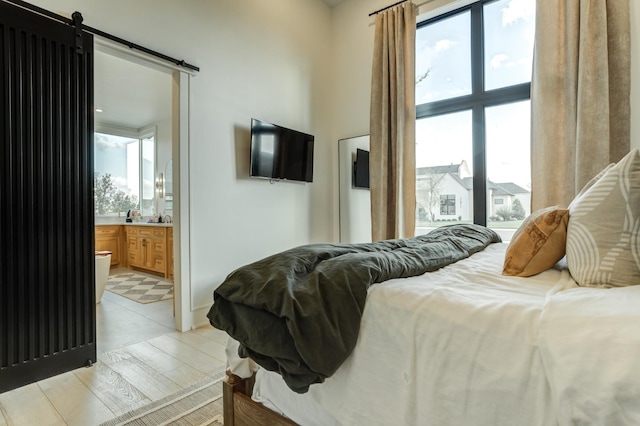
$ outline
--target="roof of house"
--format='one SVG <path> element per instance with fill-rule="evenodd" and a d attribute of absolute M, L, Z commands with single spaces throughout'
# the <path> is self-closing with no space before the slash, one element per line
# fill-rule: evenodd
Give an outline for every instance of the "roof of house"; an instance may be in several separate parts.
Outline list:
<path fill-rule="evenodd" d="M 529 193 L 527 189 L 523 188 L 516 184 L 511 182 L 507 182 L 503 183 L 495 183 L 496 189 L 493 195 L 511 195 Z"/>
<path fill-rule="evenodd" d="M 416 168 L 416 175 L 439 174 L 448 174 L 462 186 L 468 190 L 473 190 L 473 178 L 471 177 L 460 178 L 458 173 L 461 164 L 452 164 L 448 165 L 424 167 Z M 489 180 L 487 182 L 487 188 L 493 190 L 493 195 L 512 195 L 529 193 L 530 191 L 512 182 L 496 183 Z"/>
<path fill-rule="evenodd" d="M 472 177 L 462 178 L 464 179 L 459 178 L 457 174 L 452 174 L 451 176 L 461 185 L 466 189 L 468 190 L 472 190 L 473 188 L 473 179 Z"/>
<path fill-rule="evenodd" d="M 436 166 L 424 167 L 420 167 L 416 169 L 416 174 L 420 175 L 429 174 L 447 174 L 445 173 L 453 174 L 457 174 L 459 171 L 460 164 L 450 164 L 452 165 Z"/>

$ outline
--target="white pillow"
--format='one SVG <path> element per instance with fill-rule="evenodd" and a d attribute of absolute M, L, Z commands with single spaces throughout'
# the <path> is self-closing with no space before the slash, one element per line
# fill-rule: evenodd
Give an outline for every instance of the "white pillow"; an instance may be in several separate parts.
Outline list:
<path fill-rule="evenodd" d="M 588 188 L 580 193 L 571 203 L 569 207 L 570 213 L 567 234 L 567 265 L 572 276 L 581 286 L 618 287 L 640 284 L 640 150 L 634 149 L 618 163 L 607 168 L 604 174 Z"/>
<path fill-rule="evenodd" d="M 589 189 L 610 169 L 615 166 L 615 163 L 612 163 L 607 166 L 589 181 L 581 190 L 575 197 L 568 207 L 570 210 L 572 207 L 573 203 L 574 203 Z"/>

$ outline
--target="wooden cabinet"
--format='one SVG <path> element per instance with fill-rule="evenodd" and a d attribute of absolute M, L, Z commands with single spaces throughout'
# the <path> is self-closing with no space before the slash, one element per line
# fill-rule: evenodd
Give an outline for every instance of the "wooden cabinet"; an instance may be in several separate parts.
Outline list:
<path fill-rule="evenodd" d="M 127 261 L 129 267 L 138 268 L 163 274 L 165 278 L 169 277 L 169 272 L 167 267 L 168 261 L 167 236 L 167 228 L 163 227 L 126 225 L 125 228 L 126 235 Z"/>
<path fill-rule="evenodd" d="M 174 274 L 173 263 L 173 227 L 155 226 L 125 225 L 97 225 L 95 229 L 95 251 L 112 251 L 111 266 L 119 265 L 125 267 L 138 268 L 162 274 L 166 278 L 173 279 Z"/>
<path fill-rule="evenodd" d="M 112 252 L 111 261 L 111 266 L 120 264 L 122 260 L 123 246 L 123 240 L 122 225 L 104 225 L 95 227 L 95 251 L 108 251 Z"/>
<path fill-rule="evenodd" d="M 126 239 L 127 267 L 135 266 L 140 264 L 139 258 L 142 256 L 138 254 L 139 252 L 139 246 L 140 242 L 138 238 L 138 227 L 127 226 L 125 227 Z"/>

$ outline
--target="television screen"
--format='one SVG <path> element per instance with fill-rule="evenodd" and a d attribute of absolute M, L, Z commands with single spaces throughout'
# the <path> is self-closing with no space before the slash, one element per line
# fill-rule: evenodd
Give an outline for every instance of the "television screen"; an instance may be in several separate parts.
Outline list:
<path fill-rule="evenodd" d="M 313 178 L 313 168 L 314 136 L 252 118 L 251 133 L 251 176 L 264 178 L 312 182 Z"/>
<path fill-rule="evenodd" d="M 354 176 L 353 182 L 353 186 L 357 188 L 370 188 L 369 167 L 369 151 L 357 149 L 356 154 L 356 160 L 354 164 L 353 172 Z"/>

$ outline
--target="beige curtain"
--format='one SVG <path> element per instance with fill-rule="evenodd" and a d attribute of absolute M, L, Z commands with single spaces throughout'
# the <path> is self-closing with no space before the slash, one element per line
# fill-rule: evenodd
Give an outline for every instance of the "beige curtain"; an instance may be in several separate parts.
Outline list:
<path fill-rule="evenodd" d="M 567 206 L 584 185 L 605 166 L 622 158 L 630 149 L 630 15 L 629 0 L 537 0 L 535 48 L 531 95 L 532 121 L 532 211 L 554 205 Z"/>
<path fill-rule="evenodd" d="M 372 75 L 370 120 L 370 174 L 372 237 L 373 241 L 414 236 L 415 229 L 415 79 L 415 56 L 416 8 L 413 3 L 407 2 L 377 14 L 376 18 Z"/>

